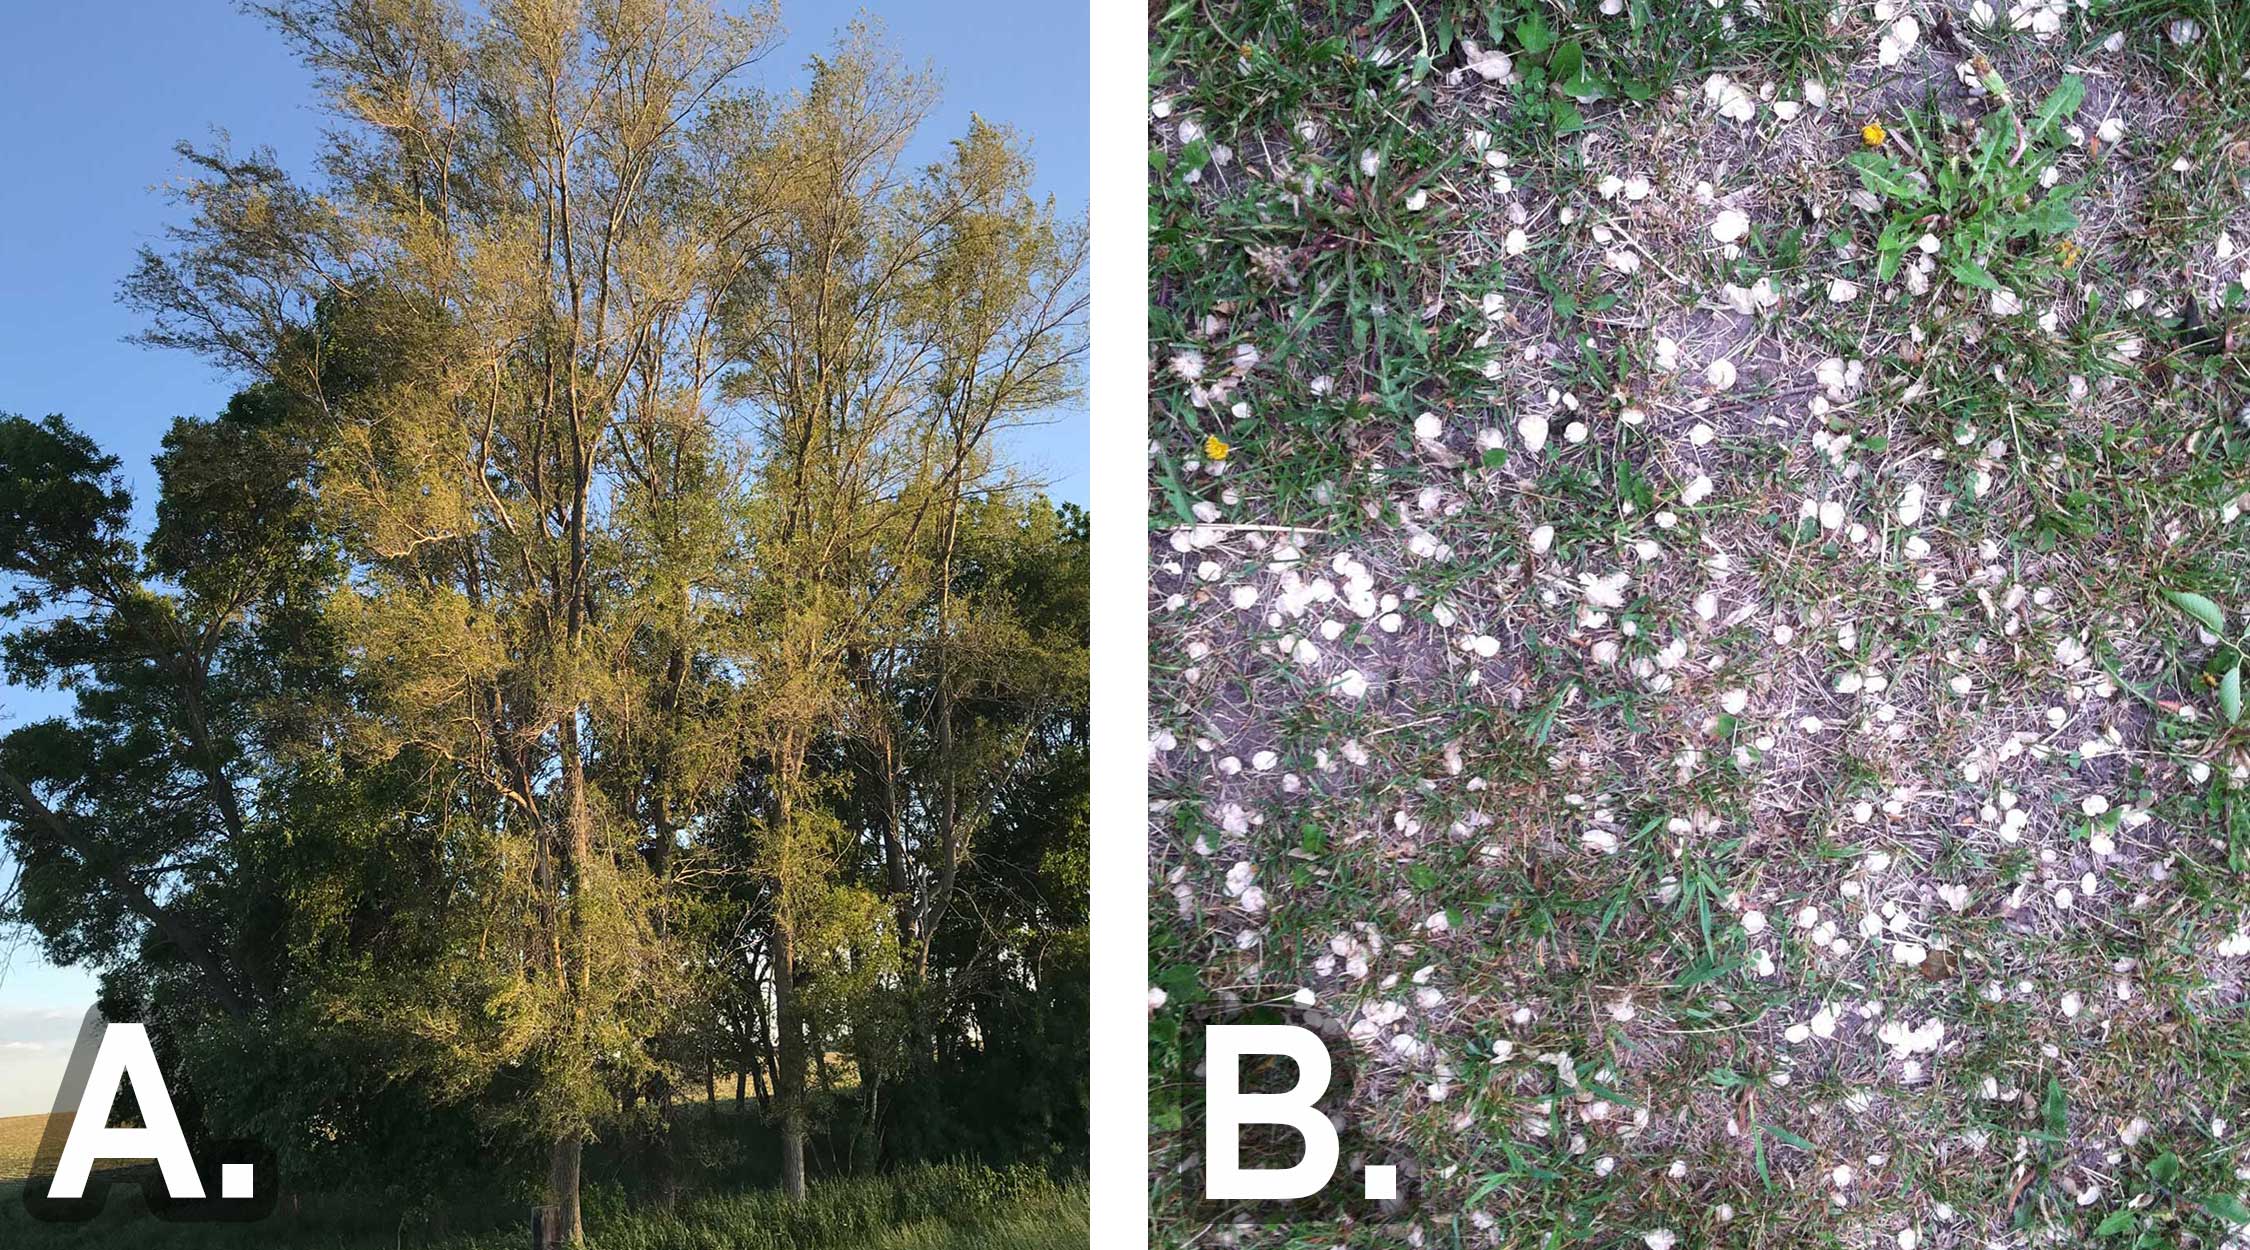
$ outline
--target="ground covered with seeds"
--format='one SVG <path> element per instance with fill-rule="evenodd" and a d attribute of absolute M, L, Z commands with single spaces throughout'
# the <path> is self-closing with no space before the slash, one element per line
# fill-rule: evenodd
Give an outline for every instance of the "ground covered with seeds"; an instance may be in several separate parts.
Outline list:
<path fill-rule="evenodd" d="M 2250 10 L 2207 0 L 1430 4 L 1196 0 L 1155 16 L 1151 120 L 1151 1181 L 1161 1244 L 1265 1246 L 2250 1246 L 2250 745 L 2239 667 L 2250 610 L 2250 454 L 2243 285 L 2250 256 Z M 1413 1162 L 1417 1189 L 1405 1213 L 1280 1223 L 1199 1203 L 1195 1020 L 1268 1006 L 1323 1020 L 1356 1061 L 1345 1119 Z"/>

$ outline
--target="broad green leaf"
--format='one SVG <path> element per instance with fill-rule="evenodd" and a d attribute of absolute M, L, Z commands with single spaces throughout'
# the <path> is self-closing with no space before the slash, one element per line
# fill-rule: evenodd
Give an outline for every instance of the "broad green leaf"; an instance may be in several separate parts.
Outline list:
<path fill-rule="evenodd" d="M 2230 1194 L 2217 1194 L 2205 1198 L 2201 1204 L 2204 1210 L 2217 1217 L 2237 1225 L 2250 1225 L 2250 1210 L 2237 1196 Z"/>
<path fill-rule="evenodd" d="M 1894 160 L 1881 152 L 1863 151 L 1852 154 L 1847 160 L 1857 169 L 1862 185 L 1872 193 L 1890 198 L 1909 201 L 1922 199 L 1920 188 Z"/>
<path fill-rule="evenodd" d="M 1515 32 L 1518 43 L 1526 53 L 1535 56 L 1545 52 L 1553 43 L 1553 38 L 1542 16 L 1534 12 L 1517 23 Z"/>
<path fill-rule="evenodd" d="M 2165 597 L 2181 610 L 2202 624 L 2214 634 L 2225 632 L 2225 614 L 2218 604 L 2205 596 L 2192 592 L 2163 590 Z"/>
<path fill-rule="evenodd" d="M 2230 668 L 2220 682 L 2218 693 L 2219 704 L 2225 719 L 2231 724 L 2240 724 L 2243 713 L 2242 667 L 2240 662 Z"/>
<path fill-rule="evenodd" d="M 2150 1176 L 2161 1184 L 2169 1186 L 2177 1182 L 2182 1172 L 2181 1162 L 2176 1153 L 2166 1151 L 2150 1162 L 2149 1169 Z"/>
<path fill-rule="evenodd" d="M 1582 103 L 1597 101 L 1608 97 L 1609 89 L 1606 84 L 1590 77 L 1582 69 L 1578 74 L 1559 84 L 1558 89 L 1562 94 Z"/>
<path fill-rule="evenodd" d="M 1934 174 L 1937 195 L 1942 204 L 1949 206 L 1955 203 L 1962 186 L 1961 173 L 1956 162 L 1948 161 L 1938 166 Z"/>
<path fill-rule="evenodd" d="M 1566 84 L 1578 76 L 1584 64 L 1583 46 L 1576 40 L 1570 40 L 1557 46 L 1549 62 L 1550 75 L 1558 84 Z"/>
<path fill-rule="evenodd" d="M 2015 233 L 2035 233 L 2049 235 L 2063 234 L 2075 229 L 2079 223 L 2070 202 L 2074 188 L 2058 187 L 2051 191 L 2026 212 L 2018 218 Z"/>
<path fill-rule="evenodd" d="M 2068 1128 L 2066 1095 L 2058 1077 L 2051 1075 L 2043 1103 L 2042 1111 L 2047 1133 L 2058 1140 L 2066 1138 Z"/>
<path fill-rule="evenodd" d="M 1166 991 L 1169 1002 L 1177 1006 L 1184 1006 L 1205 1001 L 1209 996 L 1202 986 L 1199 968 L 1183 964 L 1167 965 L 1156 973 L 1151 983 Z"/>
<path fill-rule="evenodd" d="M 2040 106 L 2030 131 L 2035 138 L 2042 138 L 2063 119 L 2075 114 L 2085 96 L 2085 83 L 2079 75 L 2066 75 Z"/>
<path fill-rule="evenodd" d="M 2097 1236 L 2112 1236 L 2129 1231 L 2134 1227 L 2136 1215 L 2129 1207 L 2112 1212 L 2103 1219 L 2094 1231 Z"/>
<path fill-rule="evenodd" d="M 1996 116 L 1987 123 L 1981 132 L 1973 155 L 1974 159 L 1972 174 L 1975 182 L 1988 185 L 2014 152 L 2014 130 L 2012 125 L 2004 124 L 2009 111 L 2004 109 L 2002 114 Z"/>
<path fill-rule="evenodd" d="M 1983 265 L 1966 259 L 1956 259 L 1948 262 L 1948 270 L 1956 279 L 1969 286 L 1988 291 L 1999 290 L 1998 282 Z"/>
<path fill-rule="evenodd" d="M 1890 282 L 1900 269 L 1907 244 L 1906 234 L 1911 224 L 1911 219 L 1904 217 L 1894 217 L 1885 227 L 1877 242 L 1878 260 L 1877 278 L 1879 282 Z"/>

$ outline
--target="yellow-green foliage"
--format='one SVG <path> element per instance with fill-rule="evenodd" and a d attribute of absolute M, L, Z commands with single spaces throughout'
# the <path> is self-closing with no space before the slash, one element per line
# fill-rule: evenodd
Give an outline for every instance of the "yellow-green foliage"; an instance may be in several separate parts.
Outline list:
<path fill-rule="evenodd" d="M 987 993 L 986 1010 L 1028 1017 L 1040 1004 L 1011 967 L 957 991 L 932 961 L 948 924 L 959 961 L 1075 905 L 1041 897 L 1045 883 L 965 881 L 996 822 L 1022 843 L 1082 833 L 1065 795 L 1004 796 L 1044 769 L 1078 785 L 1084 595 L 1007 585 L 1010 555 L 1048 512 L 996 452 L 998 432 L 1076 393 L 1084 237 L 1030 195 L 1031 166 L 1016 135 L 980 121 L 926 169 L 898 159 L 936 95 L 864 26 L 854 26 L 793 95 L 760 90 L 738 73 L 773 44 L 772 11 L 735 16 L 704 0 L 461 5 L 443 0 L 281 0 L 270 9 L 341 121 L 311 186 L 259 155 L 189 151 L 182 220 L 125 285 L 157 344 L 193 349 L 253 377 L 255 457 L 218 444 L 175 458 L 167 484 L 222 481 L 236 459 L 271 468 L 288 515 L 193 531 L 146 571 L 114 536 L 130 501 L 101 494 L 92 446 L 22 423 L 19 478 L 76 474 L 100 508 L 65 536 L 121 592 L 109 653 L 158 655 L 109 741 L 137 763 L 137 794 L 102 780 L 71 789 L 64 825 L 111 831 L 33 865 L 43 937 L 123 976 L 181 1040 L 212 1120 L 267 1131 L 281 1148 L 335 1164 L 383 1136 L 408 1165 L 440 1167 L 392 1126 L 456 1113 L 511 1151 L 546 1150 L 567 1207 L 576 1153 L 730 1040 L 771 1037 L 783 1133 L 803 1146 L 802 1096 L 841 1054 L 862 1072 L 933 1061 L 944 993 Z M 999 937 L 959 917 L 976 891 L 1016 917 Z M 40 759 L 86 757 L 85 741 L 51 729 Z M 260 565 L 313 569 L 283 582 Z"/>

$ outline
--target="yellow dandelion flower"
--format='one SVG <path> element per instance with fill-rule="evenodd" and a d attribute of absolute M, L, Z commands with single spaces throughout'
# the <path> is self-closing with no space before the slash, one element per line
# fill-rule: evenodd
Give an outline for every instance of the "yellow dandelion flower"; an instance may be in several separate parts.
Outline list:
<path fill-rule="evenodd" d="M 1203 448 L 1206 458 L 1213 461 L 1224 461 L 1232 450 L 1230 445 L 1216 435 L 1207 435 Z"/>
<path fill-rule="evenodd" d="M 1887 138 L 1887 132 L 1880 122 L 1872 120 L 1862 128 L 1861 136 L 1865 145 L 1871 148 L 1882 146 Z"/>
<path fill-rule="evenodd" d="M 2060 265 L 2065 270 L 2072 269 L 2082 256 L 2082 251 L 2074 241 L 2067 237 L 2058 241 L 2056 249 Z"/>

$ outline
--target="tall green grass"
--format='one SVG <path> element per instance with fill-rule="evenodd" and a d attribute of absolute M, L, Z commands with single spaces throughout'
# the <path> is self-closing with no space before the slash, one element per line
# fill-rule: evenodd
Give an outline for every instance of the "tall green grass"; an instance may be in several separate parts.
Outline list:
<path fill-rule="evenodd" d="M 929 1164 L 888 1173 L 815 1182 L 804 1204 L 790 1204 L 775 1190 L 699 1195 L 668 1209 L 626 1199 L 620 1189 L 595 1190 L 587 1195 L 587 1239 L 592 1250 L 1081 1250 L 1089 1240 L 1088 1198 L 1084 1182 L 1057 1183 L 1035 1168 L 995 1169 L 973 1164 Z M 82 1225 L 43 1224 L 27 1217 L 15 1185 L 0 1188 L 0 1245 L 16 1250 L 104 1250 L 121 1244 L 160 1250 L 234 1250 L 251 1247 L 297 1250 L 383 1250 L 519 1250 L 528 1240 L 528 1214 L 507 1203 L 485 1213 L 455 1209 L 444 1220 L 383 1210 L 367 1201 L 307 1199 L 296 1212 L 251 1225 L 213 1226 L 165 1223 L 150 1217 L 134 1189 L 118 1189 L 103 1216 Z"/>
<path fill-rule="evenodd" d="M 681 1204 L 674 1213 L 644 1212 L 589 1228 L 589 1239 L 601 1250 L 807 1250 L 830 1247 L 881 1247 L 887 1250 L 919 1250 L 958 1247 L 1085 1247 L 1088 1237 L 1087 1199 L 1083 1186 L 1057 1186 L 1033 1168 L 997 1170 L 975 1165 L 921 1165 L 885 1175 L 830 1181 L 813 1189 L 803 1204 L 791 1204 L 773 1190 L 709 1196 Z"/>

